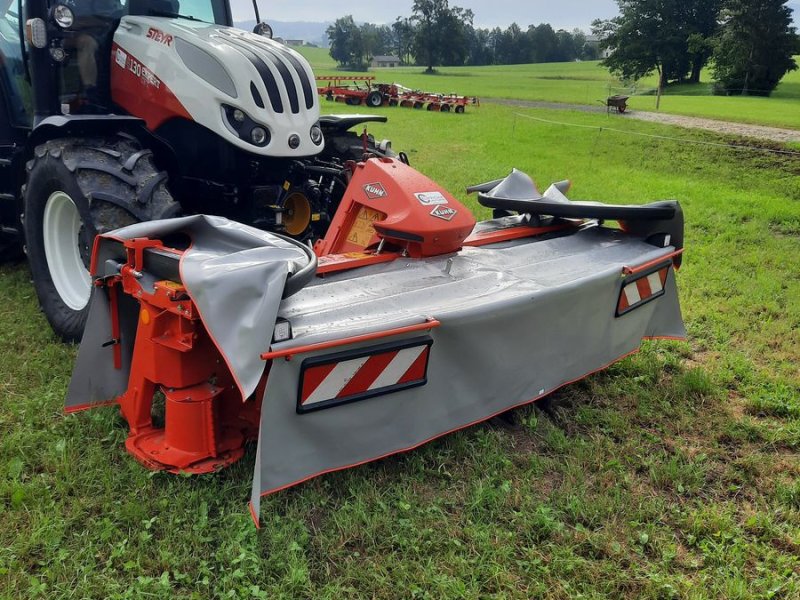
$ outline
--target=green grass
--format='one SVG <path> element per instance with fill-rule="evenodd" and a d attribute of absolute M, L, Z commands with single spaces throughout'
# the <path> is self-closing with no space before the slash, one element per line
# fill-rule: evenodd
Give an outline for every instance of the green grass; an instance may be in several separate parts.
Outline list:
<path fill-rule="evenodd" d="M 800 247 L 800 163 L 798 159 L 539 124 L 513 115 L 520 112 L 588 125 L 607 125 L 606 115 L 517 110 L 487 105 L 460 116 L 384 108 L 392 122 L 371 128 L 409 153 L 412 163 L 475 207 L 464 186 L 504 175 L 514 166 L 531 173 L 541 184 L 568 177 L 574 181 L 573 197 L 635 203 L 667 197 L 681 199 L 687 218 L 687 254 L 678 281 L 690 342 L 649 343 L 636 355 L 534 407 L 516 411 L 514 425 L 486 424 L 453 434 L 413 452 L 312 481 L 263 500 L 263 530 L 255 531 L 245 508 L 254 457 L 252 449 L 238 466 L 213 476 L 183 477 L 145 471 L 124 450 L 125 428 L 114 407 L 66 417 L 60 412 L 76 350 L 56 342 L 39 312 L 25 265 L 0 268 L 0 598 L 509 598 L 797 598 L 800 594 Z M 704 140 L 719 138 L 644 123 L 611 119 L 616 127 Z"/>
<path fill-rule="evenodd" d="M 626 91 L 622 84 L 597 62 L 562 63 L 477 67 L 443 67 L 434 75 L 425 75 L 420 67 L 407 67 L 391 69 L 373 69 L 370 73 L 382 81 L 395 81 L 409 87 L 444 93 L 454 92 L 486 99 L 497 98 L 597 105 L 609 95 Z M 704 71 L 702 84 L 669 87 L 662 99 L 660 111 L 667 113 L 800 129 L 800 70 L 786 76 L 771 98 L 710 96 L 710 74 Z M 315 48 L 301 48 L 318 75 L 341 74 L 325 49 Z M 639 81 L 637 93 L 648 93 L 632 98 L 631 105 L 634 109 L 655 111 L 656 101 L 653 91 L 657 84 L 655 76 Z"/>

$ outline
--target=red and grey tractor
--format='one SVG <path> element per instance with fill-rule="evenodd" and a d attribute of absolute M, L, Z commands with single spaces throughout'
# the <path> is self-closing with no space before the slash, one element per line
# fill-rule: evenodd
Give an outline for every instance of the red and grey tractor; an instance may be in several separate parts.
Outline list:
<path fill-rule="evenodd" d="M 313 72 L 301 54 L 271 39 L 271 28 L 260 21 L 252 33 L 234 28 L 229 0 L 97 0 L 0 0 L 0 223 L 6 250 L 25 246 L 41 307 L 56 332 L 66 340 L 79 340 L 85 322 L 91 285 L 88 267 L 94 235 L 136 222 L 197 213 L 216 214 L 302 240 L 318 239 L 326 231 L 347 183 L 346 161 L 362 158 L 366 150 L 380 157 L 390 153 L 388 146 L 347 131 L 354 125 L 377 117 L 321 118 Z"/>

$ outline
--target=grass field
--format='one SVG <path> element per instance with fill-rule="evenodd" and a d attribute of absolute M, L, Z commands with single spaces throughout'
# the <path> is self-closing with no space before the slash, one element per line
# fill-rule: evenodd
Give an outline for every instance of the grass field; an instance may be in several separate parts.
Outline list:
<path fill-rule="evenodd" d="M 687 254 L 678 281 L 690 342 L 647 343 L 639 354 L 516 415 L 515 425 L 484 424 L 446 437 L 417 451 L 318 479 L 263 500 L 263 530 L 256 532 L 245 509 L 254 457 L 252 449 L 238 466 L 214 476 L 182 477 L 145 471 L 123 449 L 126 430 L 114 407 L 66 417 L 60 412 L 76 350 L 55 341 L 38 309 L 25 265 L 0 268 L 0 599 L 35 598 L 653 598 L 798 598 L 800 589 L 800 158 L 544 125 L 514 113 L 598 126 L 608 123 L 605 115 L 519 110 L 488 105 L 459 116 L 385 109 L 392 122 L 372 129 L 409 153 L 412 163 L 476 206 L 462 191 L 466 185 L 502 176 L 516 166 L 543 183 L 568 177 L 575 182 L 572 197 L 636 203 L 662 198 L 680 198 L 687 218 Z M 677 135 L 696 140 L 719 140 L 710 134 L 684 132 L 628 120 L 623 125 L 641 133 Z"/>
<path fill-rule="evenodd" d="M 596 62 L 581 62 L 481 67 L 440 68 L 437 75 L 424 75 L 420 67 L 405 67 L 397 69 L 375 69 L 370 72 L 380 80 L 396 81 L 410 87 L 445 93 L 453 92 L 483 98 L 503 98 L 597 105 L 611 93 L 622 93 L 621 84 Z M 662 112 L 800 129 L 800 70 L 788 74 L 771 98 L 710 96 L 709 73 L 704 73 L 704 84 L 669 87 L 661 104 Z M 325 48 L 301 48 L 318 75 L 340 74 Z M 655 111 L 656 101 L 655 94 L 635 96 L 630 103 L 634 109 Z M 639 92 L 657 87 L 656 77 L 650 77 L 639 82 Z"/>

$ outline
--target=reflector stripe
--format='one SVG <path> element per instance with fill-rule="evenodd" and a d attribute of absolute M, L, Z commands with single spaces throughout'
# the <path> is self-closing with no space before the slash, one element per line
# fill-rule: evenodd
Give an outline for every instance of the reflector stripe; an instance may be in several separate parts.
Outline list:
<path fill-rule="evenodd" d="M 407 383 L 419 380 L 424 378 L 426 373 L 427 364 L 430 347 L 426 346 L 415 361 L 397 383 L 401 384 Z"/>
<path fill-rule="evenodd" d="M 397 352 L 388 352 L 371 356 L 367 362 L 360 370 L 339 393 L 337 397 L 344 397 L 359 393 L 369 389 L 371 384 L 379 377 L 381 373 L 397 355 Z"/>
<path fill-rule="evenodd" d="M 308 397 L 304 399 L 303 404 L 308 405 L 337 397 L 340 392 L 368 360 L 371 357 L 361 357 L 363 358 L 354 359 L 337 363 L 331 371 Z"/>
<path fill-rule="evenodd" d="M 309 397 L 333 370 L 336 366 L 336 363 L 331 363 L 318 366 L 307 370 L 303 379 L 302 396 L 305 399 Z"/>
<path fill-rule="evenodd" d="M 330 356 L 329 363 L 324 356 L 306 360 L 312 362 L 302 370 L 297 409 L 300 413 L 398 391 L 425 384 L 431 343 L 429 337 L 414 340 L 375 347 L 372 353 L 365 349 L 360 355 L 353 352 Z"/>
<path fill-rule="evenodd" d="M 422 353 L 427 351 L 428 346 L 419 346 L 402 350 L 398 352 L 391 362 L 367 389 L 372 390 L 397 384 L 406 374 Z"/>
<path fill-rule="evenodd" d="M 663 294 L 670 267 L 666 267 L 639 277 L 633 280 L 628 280 L 623 285 L 619 298 L 617 309 L 617 316 L 621 316 L 622 314 L 647 302 L 647 301 Z"/>
<path fill-rule="evenodd" d="M 624 294 L 627 301 L 627 305 L 631 306 L 641 301 L 641 297 L 639 293 L 638 287 L 634 284 L 627 285 L 624 289 Z"/>
<path fill-rule="evenodd" d="M 647 277 L 647 281 L 650 287 L 651 295 L 660 292 L 663 288 L 660 276 L 658 272 L 651 274 Z"/>

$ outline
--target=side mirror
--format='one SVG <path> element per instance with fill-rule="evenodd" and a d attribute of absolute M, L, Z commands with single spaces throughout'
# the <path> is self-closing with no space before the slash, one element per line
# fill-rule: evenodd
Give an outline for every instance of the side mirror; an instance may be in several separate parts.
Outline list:
<path fill-rule="evenodd" d="M 258 22 L 253 29 L 253 33 L 259 35 L 272 39 L 273 37 L 273 31 L 270 25 L 265 22 Z"/>

